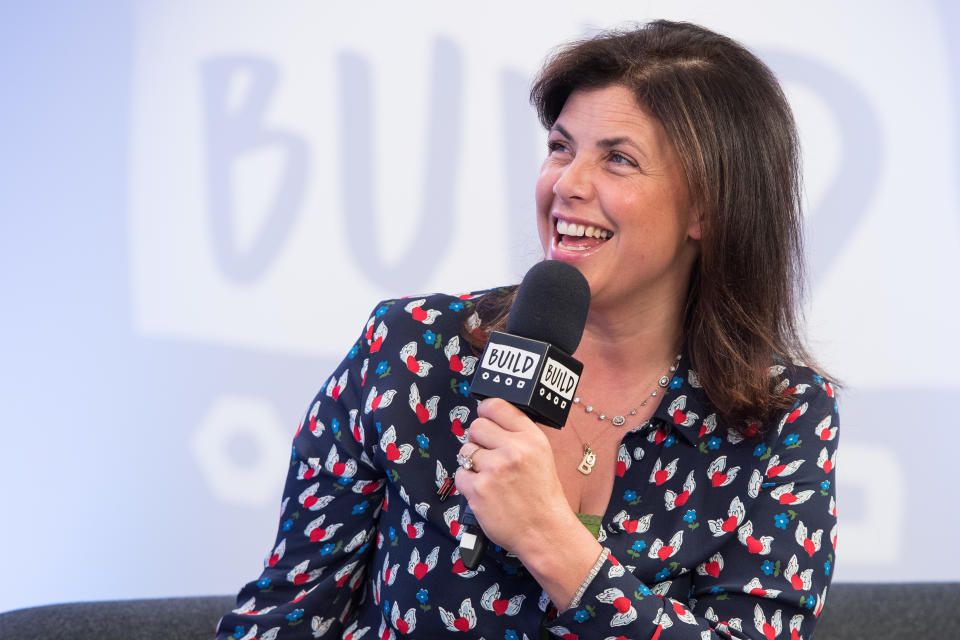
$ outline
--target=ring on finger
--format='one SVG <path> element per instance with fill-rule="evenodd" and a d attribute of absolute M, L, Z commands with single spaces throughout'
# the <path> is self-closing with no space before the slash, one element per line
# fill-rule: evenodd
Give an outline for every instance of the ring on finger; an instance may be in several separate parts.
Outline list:
<path fill-rule="evenodd" d="M 457 454 L 457 461 L 460 467 L 466 470 L 473 470 L 474 468 L 473 456 L 480 450 L 481 446 L 477 446 L 467 455 Z"/>

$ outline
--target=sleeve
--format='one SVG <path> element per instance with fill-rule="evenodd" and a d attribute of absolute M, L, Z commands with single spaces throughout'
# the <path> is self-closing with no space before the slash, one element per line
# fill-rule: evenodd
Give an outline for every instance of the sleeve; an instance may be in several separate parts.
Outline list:
<path fill-rule="evenodd" d="M 339 637 L 345 620 L 363 593 L 365 571 L 370 558 L 377 521 L 384 498 L 386 480 L 381 469 L 374 464 L 363 422 L 362 399 L 369 352 L 370 332 L 375 316 L 371 316 L 367 329 L 311 403 L 294 437 L 290 462 L 281 505 L 279 528 L 274 546 L 266 558 L 260 578 L 245 585 L 239 593 L 236 608 L 221 619 L 217 628 L 217 640 L 261 640 Z"/>
<path fill-rule="evenodd" d="M 633 576 L 610 554 L 576 607 L 565 611 L 548 625 L 554 636 L 588 638 L 744 638 L 771 640 L 776 638 L 809 639 L 825 601 L 835 562 L 836 532 L 835 471 L 838 413 L 831 384 L 815 375 L 812 385 L 801 385 L 793 407 L 783 414 L 764 443 L 756 446 L 753 453 L 764 461 L 753 474 L 748 491 L 752 505 L 727 543 L 707 561 L 693 569 L 690 599 L 685 602 L 661 595 Z M 710 569 L 721 580 L 698 579 Z"/>

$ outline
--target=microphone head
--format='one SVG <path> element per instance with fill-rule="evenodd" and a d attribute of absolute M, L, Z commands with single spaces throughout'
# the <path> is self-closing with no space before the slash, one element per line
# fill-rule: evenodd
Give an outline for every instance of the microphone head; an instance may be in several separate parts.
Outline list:
<path fill-rule="evenodd" d="M 582 337 L 590 302 L 590 292 L 588 283 L 578 269 L 564 262 L 547 259 L 536 264 L 527 271 L 520 285 L 508 317 L 506 329 L 507 333 L 548 343 L 569 354 L 574 353 Z"/>

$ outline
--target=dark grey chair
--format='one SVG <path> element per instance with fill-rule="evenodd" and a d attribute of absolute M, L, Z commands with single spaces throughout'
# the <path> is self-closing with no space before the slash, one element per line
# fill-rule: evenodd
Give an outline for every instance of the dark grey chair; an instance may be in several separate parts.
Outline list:
<path fill-rule="evenodd" d="M 0 638 L 8 640 L 210 640 L 219 617 L 235 605 L 233 596 L 214 596 L 63 604 L 36 607 L 0 614 Z M 950 639 L 960 637 L 960 583 L 895 583 L 873 584 L 846 583 L 833 585 L 828 592 L 828 599 L 815 634 L 816 640 L 890 640 L 906 638 L 925 638 Z M 780 638 L 789 639 L 789 631 L 785 626 Z"/>

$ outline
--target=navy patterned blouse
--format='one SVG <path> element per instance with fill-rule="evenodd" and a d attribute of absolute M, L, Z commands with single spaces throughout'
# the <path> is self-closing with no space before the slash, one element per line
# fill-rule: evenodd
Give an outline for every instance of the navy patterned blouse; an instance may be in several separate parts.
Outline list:
<path fill-rule="evenodd" d="M 771 366 L 780 391 L 794 402 L 760 437 L 746 438 L 721 426 L 684 357 L 652 420 L 626 433 L 619 448 L 613 492 L 598 538 L 611 551 L 577 607 L 558 613 L 538 584 L 514 558 L 492 544 L 477 571 L 465 570 L 458 549 L 460 497 L 439 497 L 438 490 L 457 468 L 456 458 L 478 403 L 469 397 L 469 385 L 477 359 L 459 333 L 474 311 L 475 295 L 431 297 L 385 301 L 376 307 L 363 333 L 308 408 L 294 440 L 276 542 L 266 558 L 261 576 L 241 589 L 236 608 L 219 622 L 217 639 L 372 638 L 382 639 L 455 637 L 518 640 L 548 633 L 564 638 L 809 638 L 825 600 L 834 564 L 836 540 L 835 469 L 838 417 L 832 386 L 807 367 L 787 363 Z"/>

